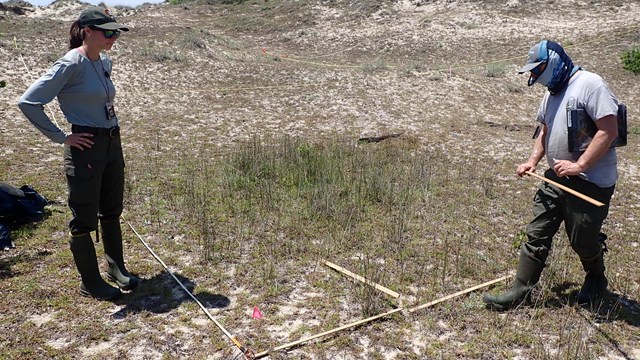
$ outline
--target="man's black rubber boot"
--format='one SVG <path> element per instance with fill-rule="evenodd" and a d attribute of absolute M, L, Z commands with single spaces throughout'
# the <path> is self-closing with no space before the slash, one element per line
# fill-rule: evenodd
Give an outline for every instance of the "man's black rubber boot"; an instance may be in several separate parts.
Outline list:
<path fill-rule="evenodd" d="M 605 269 L 602 250 L 598 255 L 590 259 L 581 259 L 582 264 L 586 274 L 584 282 L 578 294 L 577 298 L 578 304 L 593 304 L 597 300 L 607 293 L 608 281 L 604 273 Z"/>
<path fill-rule="evenodd" d="M 530 295 L 533 288 L 538 282 L 545 265 L 539 260 L 527 254 L 521 250 L 518 267 L 514 282 L 512 288 L 503 294 L 497 295 L 493 295 L 487 294 L 483 296 L 483 301 L 491 308 L 495 310 L 502 311 L 515 307 L 530 300 Z"/>
<path fill-rule="evenodd" d="M 105 258 L 109 265 L 108 274 L 108 278 L 116 283 L 120 289 L 127 290 L 133 290 L 139 285 L 140 279 L 128 272 L 124 265 L 123 254 L 123 247 L 120 223 L 117 218 L 116 220 L 101 220 L 102 237 L 105 254 Z"/>
<path fill-rule="evenodd" d="M 120 290 L 106 283 L 101 276 L 98 268 L 96 252 L 89 232 L 84 234 L 72 235 L 70 242 L 70 246 L 74 261 L 82 279 L 80 290 L 81 295 L 94 297 L 99 300 L 113 300 L 119 297 L 121 294 Z"/>

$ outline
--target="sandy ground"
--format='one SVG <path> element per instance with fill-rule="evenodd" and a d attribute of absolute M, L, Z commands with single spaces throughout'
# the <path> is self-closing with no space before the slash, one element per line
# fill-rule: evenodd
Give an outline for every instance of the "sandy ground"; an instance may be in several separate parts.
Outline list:
<path fill-rule="evenodd" d="M 418 139 L 424 147 L 441 148 L 455 156 L 495 159 L 513 167 L 529 155 L 534 113 L 544 89 L 526 87 L 526 78 L 516 73 L 531 45 L 545 37 L 564 43 L 574 62 L 602 75 L 616 93 L 628 106 L 632 127 L 640 115 L 640 81 L 622 70 L 619 53 L 639 43 L 640 3 L 622 1 L 403 1 L 378 5 L 374 2 L 312 2 L 305 11 L 309 19 L 283 16 L 279 18 L 246 17 L 233 27 L 216 25 L 238 14 L 227 7 L 149 5 L 134 9 L 119 9 L 116 15 L 132 28 L 110 53 L 115 62 L 113 78 L 118 88 L 116 107 L 127 138 L 124 151 L 134 160 L 160 146 L 165 152 L 206 143 L 221 147 L 256 135 L 347 136 L 355 138 L 398 133 Z M 14 104 L 30 83 L 64 52 L 67 28 L 85 4 L 73 2 L 59 2 L 47 7 L 30 8 L 25 16 L 0 12 L 0 80 L 6 80 L 8 86 L 0 90 L 0 180 L 23 182 L 37 178 L 26 173 L 51 174 L 50 179 L 60 174 L 60 147 L 45 140 L 25 119 Z M 321 321 L 305 314 L 304 303 L 322 294 L 292 294 L 289 304 L 279 307 L 279 314 L 289 320 L 267 327 L 274 340 L 285 341 L 291 329 Z M 631 144 L 621 153 L 621 178 L 629 184 L 640 184 L 637 159 L 627 155 L 637 153 L 637 144 Z M 107 341 L 97 342 L 72 356 L 101 358 L 112 353 L 122 337 L 116 336 Z M 129 359 L 162 358 L 163 348 L 147 342 L 128 349 Z M 346 359 L 365 358 L 378 351 L 365 337 L 360 355 L 344 354 L 333 348 L 327 358 Z M 164 328 L 168 335 L 177 332 L 186 340 L 211 325 L 206 320 L 191 326 Z M 57 195 L 54 201 L 65 202 L 64 184 L 41 183 L 36 185 Z M 417 354 L 429 344 L 432 334 L 421 334 L 410 339 Z M 42 313 L 26 318 L 38 327 L 56 318 L 54 313 Z M 48 342 L 53 349 L 63 349 L 74 340 L 63 336 Z M 48 109 L 63 128 L 69 128 L 54 102 Z M 443 321 L 438 339 L 453 337 L 454 331 Z M 403 354 L 386 348 L 381 359 L 403 359 Z M 242 288 L 227 295 L 233 304 L 246 292 Z M 265 31 L 248 31 L 250 21 L 260 21 Z M 250 307 L 240 325 L 251 327 Z M 640 358 L 640 348 L 628 349 L 630 358 Z M 198 344 L 186 342 L 182 351 L 186 354 Z M 184 308 L 176 309 L 178 316 L 190 316 Z M 492 65 L 498 75 L 486 76 Z M 215 359 L 227 356 L 216 353 L 207 358 Z M 613 351 L 609 359 L 621 358 Z M 324 358 L 305 354 L 302 358 Z M 123 309 L 114 306 L 114 315 Z"/>

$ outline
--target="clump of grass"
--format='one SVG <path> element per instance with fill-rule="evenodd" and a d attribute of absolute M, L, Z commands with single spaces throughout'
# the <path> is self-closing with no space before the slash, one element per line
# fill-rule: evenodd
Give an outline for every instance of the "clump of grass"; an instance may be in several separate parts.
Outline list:
<path fill-rule="evenodd" d="M 387 62 L 382 58 L 378 57 L 370 61 L 366 62 L 362 65 L 362 70 L 367 73 L 371 73 L 379 70 L 383 70 L 387 68 L 388 66 Z"/>
<path fill-rule="evenodd" d="M 511 83 L 507 83 L 507 91 L 511 93 L 520 93 L 524 92 L 524 89 L 525 87 L 521 85 Z"/>
<path fill-rule="evenodd" d="M 424 70 L 424 66 L 421 62 L 411 61 L 401 68 L 401 69 L 404 73 L 409 74 L 415 72 L 419 72 Z"/>
<path fill-rule="evenodd" d="M 506 67 L 504 64 L 498 63 L 491 63 L 487 65 L 486 70 L 486 76 L 489 77 L 494 78 L 501 77 L 505 74 Z"/>
<path fill-rule="evenodd" d="M 185 48 L 190 49 L 206 49 L 207 45 L 204 37 L 208 35 L 205 31 L 191 31 L 184 34 L 181 43 Z"/>
<path fill-rule="evenodd" d="M 640 48 L 635 48 L 630 50 L 625 51 L 621 56 L 622 61 L 624 69 L 630 71 L 635 74 L 640 73 Z"/>
<path fill-rule="evenodd" d="M 367 284 L 357 283 L 355 289 L 353 296 L 355 303 L 359 305 L 362 317 L 369 317 L 380 313 L 387 310 L 390 304 L 386 301 L 385 295 L 373 287 Z M 380 260 L 376 259 L 379 255 L 372 258 L 369 254 L 365 254 L 361 258 L 357 267 L 357 273 L 373 283 L 384 284 L 384 271 L 382 270 Z"/>
<path fill-rule="evenodd" d="M 50 53 L 46 53 L 44 57 L 45 57 L 47 63 L 52 63 L 59 59 L 61 55 L 57 53 L 53 52 L 48 52 Z"/>
<path fill-rule="evenodd" d="M 160 48 L 162 49 L 147 47 L 142 47 L 139 52 L 141 55 L 150 59 L 157 62 L 174 61 L 179 62 L 185 59 L 184 55 L 174 50 L 166 48 Z"/>
<path fill-rule="evenodd" d="M 431 72 L 429 76 L 428 75 L 428 80 L 433 81 L 441 81 L 445 76 L 445 75 L 442 71 L 438 70 Z"/>
<path fill-rule="evenodd" d="M 570 39 L 565 39 L 565 40 L 560 42 L 561 45 L 566 48 L 571 46 L 574 45 L 574 41 L 573 41 Z"/>
<path fill-rule="evenodd" d="M 486 178 L 488 174 L 469 175 L 465 162 L 452 162 L 442 151 L 418 149 L 416 141 L 401 137 L 374 144 L 357 144 L 344 138 L 312 142 L 297 138 L 284 137 L 275 139 L 253 139 L 238 144 L 224 153 L 204 147 L 195 154 L 176 154 L 177 158 L 159 161 L 152 156 L 143 162 L 152 169 L 140 170 L 129 168 L 140 176 L 131 187 L 132 202 L 145 209 L 159 233 L 171 224 L 173 233 L 184 233 L 199 242 L 200 264 L 213 264 L 217 267 L 235 267 L 235 275 L 250 292 L 273 298 L 283 296 L 299 286 L 300 270 L 319 259 L 334 261 L 374 281 L 394 289 L 414 288 L 417 299 L 430 299 L 452 287 L 452 278 L 486 278 L 494 275 L 480 274 L 487 260 L 472 251 L 489 227 L 488 213 L 495 198 L 478 179 Z M 389 307 L 388 299 L 363 285 L 347 289 L 356 309 L 367 317 Z M 172 220 L 167 214 L 177 214 Z"/>

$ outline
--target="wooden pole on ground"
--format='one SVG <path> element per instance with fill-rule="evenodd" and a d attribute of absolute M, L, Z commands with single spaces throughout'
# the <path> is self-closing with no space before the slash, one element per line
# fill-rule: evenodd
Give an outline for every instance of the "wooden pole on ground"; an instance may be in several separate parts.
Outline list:
<path fill-rule="evenodd" d="M 325 260 L 324 264 L 338 271 L 370 286 L 374 287 L 374 288 L 383 292 L 397 299 L 400 297 L 400 294 L 383 286 L 373 282 L 344 268 L 340 266 Z"/>
<path fill-rule="evenodd" d="M 408 309 L 409 312 L 413 312 L 429 307 L 433 306 L 437 304 L 456 297 L 469 293 L 479 289 L 499 282 L 507 279 L 513 276 L 513 272 L 512 274 L 507 275 L 500 278 L 483 283 L 472 287 L 441 298 L 428 303 L 424 304 Z"/>
<path fill-rule="evenodd" d="M 131 224 L 125 219 L 124 215 L 121 215 L 121 217 L 155 259 L 160 263 L 167 272 L 178 284 L 198 305 L 207 316 L 232 342 L 243 354 L 245 358 L 251 360 L 255 358 L 255 353 L 253 349 L 244 346 L 238 341 L 236 337 L 226 330 L 222 324 L 216 320 L 208 310 L 174 274 L 163 261 L 152 249 Z"/>
<path fill-rule="evenodd" d="M 404 310 L 403 306 L 393 310 L 377 315 L 332 329 L 319 334 L 313 335 L 296 341 L 281 345 L 269 350 L 258 353 L 255 355 L 255 359 L 264 357 L 274 352 L 282 350 L 328 335 L 353 327 L 390 315 Z M 409 312 L 413 312 L 424 308 L 429 307 L 453 298 L 499 282 L 509 278 L 514 275 L 509 273 L 509 275 L 469 288 L 422 305 L 409 309 Z"/>
<path fill-rule="evenodd" d="M 259 353 L 255 355 L 255 358 L 260 358 L 268 355 L 274 352 L 292 347 L 309 341 L 314 339 L 328 335 L 353 327 L 396 313 L 402 311 L 404 308 L 396 308 L 396 309 L 377 315 L 364 319 L 360 320 L 356 322 L 344 325 L 334 329 L 330 330 L 314 335 L 292 342 L 278 346 L 270 350 Z"/>
<path fill-rule="evenodd" d="M 545 177 L 530 171 L 525 171 L 526 174 L 533 176 L 539 179 L 548 183 L 556 186 L 561 189 L 594 205 L 599 206 L 604 206 L 605 204 L 590 197 L 568 187 L 551 180 Z"/>

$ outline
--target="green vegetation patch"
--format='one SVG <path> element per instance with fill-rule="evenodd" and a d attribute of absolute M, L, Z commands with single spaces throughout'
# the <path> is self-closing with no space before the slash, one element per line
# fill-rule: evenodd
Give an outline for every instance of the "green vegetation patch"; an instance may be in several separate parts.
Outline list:
<path fill-rule="evenodd" d="M 635 48 L 624 52 L 621 57 L 622 58 L 623 68 L 636 74 L 640 73 L 640 48 Z"/>

